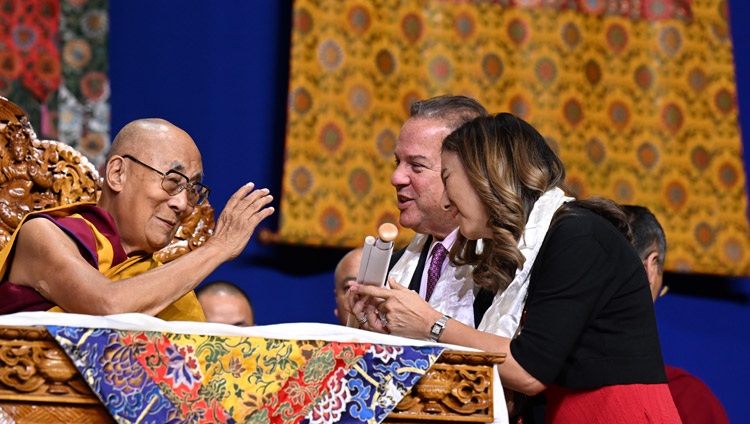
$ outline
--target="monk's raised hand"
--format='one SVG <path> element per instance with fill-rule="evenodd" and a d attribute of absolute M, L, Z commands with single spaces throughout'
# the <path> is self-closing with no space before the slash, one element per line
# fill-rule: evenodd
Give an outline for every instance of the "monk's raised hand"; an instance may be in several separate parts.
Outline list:
<path fill-rule="evenodd" d="M 235 192 L 230 198 L 218 218 L 213 236 L 205 243 L 222 244 L 229 259 L 233 259 L 239 255 L 249 241 L 259 223 L 272 214 L 276 210 L 271 206 L 267 205 L 273 201 L 273 197 L 267 188 L 255 189 L 254 183 L 248 183 Z"/>

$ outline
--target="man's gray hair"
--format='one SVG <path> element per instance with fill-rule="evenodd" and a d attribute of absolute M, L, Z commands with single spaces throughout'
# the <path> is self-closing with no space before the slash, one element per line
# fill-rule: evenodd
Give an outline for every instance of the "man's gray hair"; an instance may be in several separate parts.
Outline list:
<path fill-rule="evenodd" d="M 488 111 L 477 100 L 464 96 L 455 96 L 443 95 L 415 102 L 410 107 L 410 118 L 423 118 L 434 119 L 444 121 L 447 127 L 452 131 L 479 116 L 488 116 Z"/>

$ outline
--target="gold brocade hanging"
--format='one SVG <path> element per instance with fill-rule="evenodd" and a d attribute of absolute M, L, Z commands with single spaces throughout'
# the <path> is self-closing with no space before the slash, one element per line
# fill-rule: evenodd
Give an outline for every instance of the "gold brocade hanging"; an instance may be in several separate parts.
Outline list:
<path fill-rule="evenodd" d="M 673 271 L 750 276 L 750 232 L 748 228 L 746 182 L 742 160 L 732 48 L 726 0 L 576 0 L 414 1 L 296 0 L 294 7 L 287 134 L 278 237 L 285 243 L 356 247 L 383 222 L 398 222 L 394 187 L 390 186 L 395 141 L 413 101 L 441 94 L 464 94 L 479 100 L 492 112 L 509 111 L 529 121 L 544 135 L 566 164 L 569 184 L 576 188 L 580 197 L 605 196 L 622 203 L 642 204 L 650 208 L 664 225 L 669 245 L 666 268 Z M 400 242 L 408 240 L 413 233 L 401 231 Z"/>

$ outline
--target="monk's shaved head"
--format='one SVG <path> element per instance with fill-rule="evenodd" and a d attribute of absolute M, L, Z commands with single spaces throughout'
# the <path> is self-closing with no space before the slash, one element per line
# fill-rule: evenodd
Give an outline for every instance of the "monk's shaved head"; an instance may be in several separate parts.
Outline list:
<path fill-rule="evenodd" d="M 186 131 L 163 119 L 150 118 L 133 121 L 122 128 L 113 141 L 102 174 L 102 189 L 98 204 L 110 213 L 118 228 L 123 246 L 128 254 L 132 252 L 154 252 L 166 246 L 173 238 L 180 224 L 193 210 L 184 188 L 176 193 L 168 193 L 162 185 L 167 175 L 175 176 L 174 171 L 180 174 L 186 179 L 183 184 L 203 181 L 202 157 L 194 141 Z"/>
<path fill-rule="evenodd" d="M 337 307 L 334 312 L 342 325 L 346 325 L 348 317 L 348 306 L 347 293 L 352 282 L 356 281 L 359 271 L 360 264 L 363 254 L 363 247 L 357 247 L 349 252 L 340 260 L 335 269 L 334 274 L 335 286 L 334 291 Z"/>
<path fill-rule="evenodd" d="M 214 281 L 203 286 L 196 290 L 196 294 L 203 309 L 208 322 L 215 322 L 240 326 L 250 326 L 255 325 L 254 313 L 252 303 L 246 293 L 239 287 L 227 281 Z"/>
<path fill-rule="evenodd" d="M 115 155 L 132 154 L 139 154 L 151 156 L 155 150 L 159 150 L 164 147 L 164 143 L 171 143 L 189 140 L 193 145 L 192 147 L 197 150 L 192 139 L 185 131 L 166 120 L 158 118 L 146 118 L 133 121 L 124 126 L 115 138 L 107 155 L 107 160 Z"/>
<path fill-rule="evenodd" d="M 247 297 L 244 291 L 237 286 L 231 283 L 224 281 L 213 281 L 215 282 L 208 283 L 195 291 L 197 295 L 210 294 L 214 295 L 219 294 L 225 294 L 234 296 L 238 296 Z"/>

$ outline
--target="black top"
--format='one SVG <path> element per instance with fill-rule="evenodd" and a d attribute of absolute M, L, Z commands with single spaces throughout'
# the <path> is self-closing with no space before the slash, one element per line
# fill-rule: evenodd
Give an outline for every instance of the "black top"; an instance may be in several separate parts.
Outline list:
<path fill-rule="evenodd" d="M 549 229 L 533 267 L 530 279 L 526 318 L 521 333 L 510 345 L 513 357 L 527 372 L 546 385 L 554 384 L 570 388 L 596 388 L 608 385 L 666 383 L 666 379 L 651 295 L 646 274 L 641 261 L 626 238 L 606 219 L 586 209 L 575 207 L 576 215 L 562 218 Z"/>

